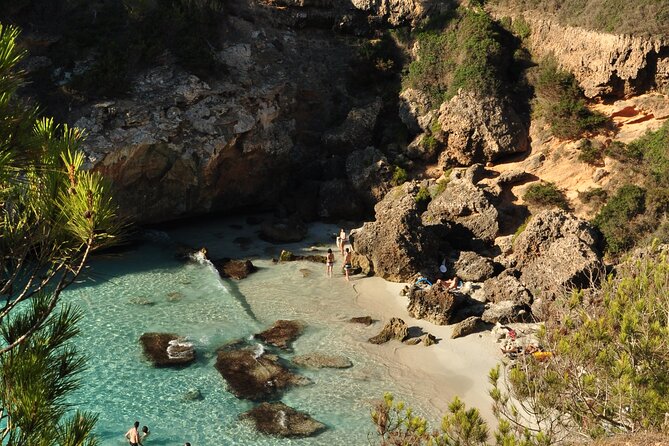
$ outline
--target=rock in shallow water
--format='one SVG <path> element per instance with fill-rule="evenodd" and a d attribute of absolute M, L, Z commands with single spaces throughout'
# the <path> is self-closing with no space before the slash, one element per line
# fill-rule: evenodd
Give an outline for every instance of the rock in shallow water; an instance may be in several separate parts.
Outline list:
<path fill-rule="evenodd" d="M 339 355 L 330 355 L 317 352 L 301 355 L 293 357 L 292 362 L 299 366 L 314 368 L 348 368 L 352 366 L 351 361 L 346 357 Z"/>
<path fill-rule="evenodd" d="M 262 354 L 246 349 L 240 350 L 227 350 L 219 351 L 215 366 L 228 383 L 229 389 L 237 398 L 241 398 L 260 401 L 274 396 L 291 385 L 305 385 L 312 382 L 306 378 L 293 373 L 280 364 L 278 356 Z"/>
<path fill-rule="evenodd" d="M 140 340 L 143 346 L 144 353 L 149 360 L 157 367 L 177 366 L 189 364 L 195 360 L 195 351 L 192 343 L 188 342 L 184 337 L 169 333 L 145 333 L 141 335 Z"/>
<path fill-rule="evenodd" d="M 270 345 L 286 350 L 290 350 L 290 344 L 301 335 L 305 327 L 304 323 L 299 321 L 283 320 L 278 320 L 273 326 L 266 330 L 255 335 L 254 337 Z"/>
<path fill-rule="evenodd" d="M 305 437 L 312 436 L 319 433 L 325 429 L 325 425 L 315 420 L 305 413 L 296 410 L 280 402 L 273 403 L 262 403 L 250 411 L 241 415 L 241 418 L 247 418 L 252 420 L 255 424 L 257 430 L 263 433 L 283 437 Z"/>

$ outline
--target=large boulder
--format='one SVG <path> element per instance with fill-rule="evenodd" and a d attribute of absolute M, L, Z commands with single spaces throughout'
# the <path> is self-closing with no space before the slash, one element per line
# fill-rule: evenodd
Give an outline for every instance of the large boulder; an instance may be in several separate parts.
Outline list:
<path fill-rule="evenodd" d="M 254 335 L 255 338 L 260 340 L 265 343 L 286 350 L 290 350 L 290 344 L 301 335 L 305 328 L 305 324 L 299 321 L 285 320 L 278 320 L 268 329 L 260 333 Z"/>
<path fill-rule="evenodd" d="M 280 402 L 275 402 L 271 403 L 265 402 L 257 406 L 253 409 L 241 415 L 241 418 L 251 419 L 254 423 L 257 430 L 262 433 L 282 437 L 307 437 L 315 435 L 324 430 L 326 426 L 310 417 L 308 414 L 298 411 Z"/>
<path fill-rule="evenodd" d="M 574 287 L 586 288 L 599 278 L 603 266 L 599 235 L 590 223 L 562 210 L 546 210 L 534 216 L 523 231 L 516 239 L 514 245 L 514 256 L 517 263 L 517 269 L 521 271 L 520 281 L 535 295 L 539 294 L 549 299 L 559 295 Z"/>
<path fill-rule="evenodd" d="M 475 333 L 488 329 L 490 325 L 484 322 L 481 317 L 472 316 L 454 325 L 452 330 L 451 337 L 453 339 L 466 336 Z"/>
<path fill-rule="evenodd" d="M 532 295 L 516 276 L 512 270 L 506 270 L 499 275 L 484 282 L 484 287 L 486 300 L 495 303 L 503 301 L 511 301 L 519 305 L 530 305 L 533 301 Z"/>
<path fill-rule="evenodd" d="M 525 152 L 529 147 L 528 129 L 508 100 L 502 99 L 494 95 L 481 95 L 477 93 L 461 90 L 455 97 L 441 105 L 437 120 L 442 130 L 434 135 L 437 139 L 443 142 L 446 147 L 440 156 L 440 164 L 446 166 L 454 162 L 461 165 L 469 165 L 473 163 L 486 163 L 510 154 Z"/>
<path fill-rule="evenodd" d="M 250 274 L 256 271 L 257 269 L 250 260 L 235 260 L 227 258 L 215 260 L 212 263 L 218 271 L 220 276 L 224 278 L 231 278 L 236 280 L 240 280 L 246 278 Z"/>
<path fill-rule="evenodd" d="M 475 165 L 465 170 L 455 170 L 451 173 L 450 180 L 443 191 L 432 199 L 422 217 L 422 221 L 426 226 L 451 224 L 462 233 L 459 237 L 466 238 L 475 238 L 490 243 L 494 242 L 499 230 L 499 214 L 495 206 L 498 198 L 493 196 L 483 187 L 476 184 L 482 168 L 480 165 Z"/>
<path fill-rule="evenodd" d="M 420 319 L 424 319 L 438 325 L 444 325 L 451 324 L 457 321 L 457 313 L 463 309 L 467 302 L 465 296 L 459 293 L 451 293 L 437 286 L 433 286 L 425 289 L 413 287 L 409 292 L 408 297 L 409 301 L 407 309 L 410 316 Z"/>
<path fill-rule="evenodd" d="M 145 356 L 157 367 L 182 366 L 192 363 L 196 357 L 193 344 L 183 337 L 172 333 L 143 333 L 140 338 Z"/>
<path fill-rule="evenodd" d="M 462 251 L 459 255 L 454 265 L 455 274 L 461 279 L 465 281 L 481 282 L 493 276 L 495 272 L 495 266 L 492 260 L 481 256 L 471 251 Z"/>
<path fill-rule="evenodd" d="M 377 344 L 381 344 L 389 341 L 393 339 L 402 342 L 408 337 L 408 326 L 401 318 L 391 318 L 389 322 L 385 325 L 380 333 L 368 340 L 370 343 Z"/>
<path fill-rule="evenodd" d="M 435 268 L 434 264 L 439 257 L 439 245 L 424 232 L 420 216 L 422 206 L 415 198 L 420 188 L 419 183 L 406 183 L 391 190 L 380 203 L 375 206 L 376 218 L 375 222 L 368 222 L 351 234 L 350 239 L 353 248 L 357 255 L 364 257 L 364 261 L 359 259 L 355 262 L 363 267 L 363 271 L 374 273 L 387 280 L 397 282 L 407 281 L 424 268 Z"/>
<path fill-rule="evenodd" d="M 281 364 L 277 356 L 249 349 L 223 349 L 218 352 L 215 367 L 227 382 L 230 391 L 238 398 L 248 399 L 258 401 L 274 397 L 288 387 L 295 385 L 304 385 L 310 383 L 309 380 L 293 373 Z"/>

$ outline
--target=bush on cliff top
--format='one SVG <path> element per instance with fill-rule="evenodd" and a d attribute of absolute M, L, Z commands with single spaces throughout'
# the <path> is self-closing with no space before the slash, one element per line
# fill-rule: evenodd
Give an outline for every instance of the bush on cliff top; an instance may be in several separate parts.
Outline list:
<path fill-rule="evenodd" d="M 558 207 L 564 209 L 568 209 L 568 202 L 563 192 L 553 183 L 549 182 L 545 183 L 541 183 L 530 185 L 523 196 L 523 200 L 534 205 L 548 207 Z"/>
<path fill-rule="evenodd" d="M 493 94 L 497 92 L 511 59 L 502 42 L 501 29 L 486 12 L 480 9 L 468 9 L 460 8 L 450 16 L 441 18 L 440 25 L 428 23 L 417 33 L 418 51 L 417 57 L 408 67 L 403 76 L 403 87 L 417 89 L 427 94 L 431 108 L 436 108 L 444 101 L 456 95 L 459 89 L 474 90 L 483 94 Z"/>

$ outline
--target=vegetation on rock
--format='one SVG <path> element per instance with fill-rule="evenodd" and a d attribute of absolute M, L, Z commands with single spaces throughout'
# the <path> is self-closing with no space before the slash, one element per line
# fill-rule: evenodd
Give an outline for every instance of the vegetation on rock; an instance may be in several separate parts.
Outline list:
<path fill-rule="evenodd" d="M 563 192 L 557 188 L 555 184 L 550 182 L 544 183 L 534 184 L 528 187 L 528 188 L 523 196 L 523 200 L 531 204 L 540 206 L 549 207 L 554 206 L 564 209 L 568 209 L 568 202 Z"/>

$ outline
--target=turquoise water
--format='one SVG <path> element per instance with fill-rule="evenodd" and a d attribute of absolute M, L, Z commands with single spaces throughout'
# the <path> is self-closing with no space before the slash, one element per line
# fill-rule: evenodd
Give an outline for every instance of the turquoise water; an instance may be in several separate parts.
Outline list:
<path fill-rule="evenodd" d="M 365 445 L 373 428 L 369 419 L 371 402 L 391 390 L 399 397 L 411 400 L 410 389 L 394 381 L 388 367 L 363 349 L 368 337 L 378 332 L 381 326 L 367 327 L 346 322 L 350 317 L 365 315 L 355 304 L 355 291 L 336 271 L 334 279 L 325 278 L 325 265 L 303 262 L 273 264 L 271 260 L 282 248 L 259 241 L 254 234 L 255 227 L 249 227 L 241 221 L 225 220 L 151 234 L 148 242 L 129 252 L 93 259 L 87 272 L 89 279 L 65 292 L 65 300 L 77 302 L 84 314 L 77 343 L 89 359 L 82 386 L 71 399 L 73 406 L 99 413 L 97 432 L 103 445 L 126 445 L 123 435 L 135 420 L 151 428 L 152 434 L 146 445 L 177 445 L 189 441 L 192 445 Z M 283 357 L 319 351 L 346 355 L 355 365 L 345 370 L 304 370 L 300 372 L 314 381 L 312 385 L 290 389 L 282 396 L 282 401 L 326 424 L 328 429 L 317 437 L 302 439 L 281 439 L 258 434 L 250 424 L 238 420 L 239 414 L 253 407 L 253 403 L 238 399 L 226 390 L 225 381 L 215 369 L 215 350 L 224 343 L 241 338 L 246 339 L 269 326 L 278 319 L 301 319 L 309 326 L 294 345 L 294 352 Z M 144 358 L 138 340 L 141 334 L 150 331 L 172 332 L 187 336 L 195 343 L 199 358 L 195 364 L 181 369 L 154 368 Z M 207 246 L 211 257 L 250 258 L 260 270 L 242 281 L 221 280 L 207 264 L 178 262 L 174 257 L 174 246 L 170 242 L 182 242 L 194 247 Z M 316 224 L 303 244 L 288 246 L 294 250 L 321 242 L 332 243 L 329 237 L 337 228 Z M 183 395 L 191 389 L 198 389 L 204 397 L 201 401 L 187 401 Z"/>

